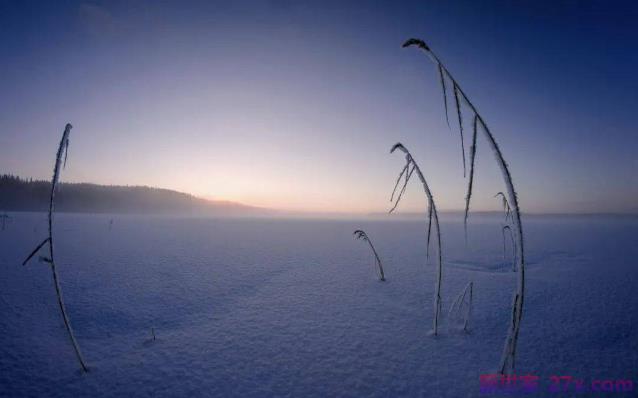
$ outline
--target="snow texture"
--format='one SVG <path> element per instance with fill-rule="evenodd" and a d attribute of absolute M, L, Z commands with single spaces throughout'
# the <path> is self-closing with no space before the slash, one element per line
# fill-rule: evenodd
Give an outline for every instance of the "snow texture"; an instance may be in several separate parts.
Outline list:
<path fill-rule="evenodd" d="M 443 308 L 449 308 L 452 299 L 471 279 L 474 287 L 471 327 L 469 334 L 443 328 L 437 338 L 430 336 L 436 265 L 426 261 L 424 238 L 426 221 L 337 221 L 253 219 L 207 219 L 56 214 L 56 260 L 69 316 L 90 371 L 81 373 L 57 306 L 50 270 L 43 264 L 20 267 L 24 255 L 47 230 L 46 214 L 15 213 L 0 238 L 0 396 L 101 397 L 157 397 L 180 396 L 258 397 L 393 396 L 458 397 L 486 396 L 479 393 L 479 376 L 497 371 L 505 331 L 511 317 L 511 294 L 517 282 L 509 261 L 502 261 L 501 217 L 473 216 L 465 246 L 463 217 L 441 217 L 446 272 Z M 599 378 L 628 379 L 638 385 L 638 275 L 637 219 L 529 217 L 525 217 L 527 252 L 526 304 L 517 352 L 517 374 L 536 374 L 542 379 L 537 396 L 561 396 L 547 391 L 550 375 L 570 375 L 587 380 Z M 359 226 L 375 238 L 375 246 L 383 255 L 388 281 L 379 283 L 369 265 L 369 252 L 353 249 L 352 230 Z"/>

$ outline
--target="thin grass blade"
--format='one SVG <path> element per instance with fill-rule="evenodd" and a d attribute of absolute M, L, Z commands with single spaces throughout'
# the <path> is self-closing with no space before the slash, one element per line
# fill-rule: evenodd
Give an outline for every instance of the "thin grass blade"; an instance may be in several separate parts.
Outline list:
<path fill-rule="evenodd" d="M 23 262 L 22 265 L 24 266 L 29 262 L 31 258 L 35 256 L 40 249 L 51 239 L 47 238 L 35 248 Z"/>
<path fill-rule="evenodd" d="M 462 113 L 461 106 L 459 98 L 459 91 L 458 87 L 454 81 L 453 84 L 453 88 L 456 108 L 458 119 L 460 135 L 461 143 L 462 154 L 463 164 L 463 172 L 464 178 L 466 175 L 466 163 L 464 145 L 464 133 L 463 128 Z"/>

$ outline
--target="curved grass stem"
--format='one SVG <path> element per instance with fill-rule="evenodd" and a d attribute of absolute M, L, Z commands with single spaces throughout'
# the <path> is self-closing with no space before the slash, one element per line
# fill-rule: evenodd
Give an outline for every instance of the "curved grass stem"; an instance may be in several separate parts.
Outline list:
<path fill-rule="evenodd" d="M 39 245 L 31 253 L 23 263 L 24 266 L 44 245 L 48 243 L 48 247 L 49 257 L 43 260 L 50 264 L 58 303 L 64 323 L 76 355 L 83 371 L 88 373 L 88 368 L 84 360 L 78 344 L 73 332 L 65 306 L 56 268 L 54 253 L 53 224 L 54 202 L 57 186 L 64 156 L 64 165 L 66 162 L 66 156 L 68 152 L 69 138 L 71 128 L 71 124 L 67 124 L 63 133 L 58 149 L 54 168 L 54 172 L 52 180 L 48 216 L 48 237 Z"/>
<path fill-rule="evenodd" d="M 390 212 L 394 211 L 398 205 L 406 188 L 412 174 L 415 170 L 422 184 L 428 201 L 429 207 L 428 212 L 430 216 L 429 221 L 430 224 L 428 228 L 427 246 L 429 249 L 430 233 L 431 225 L 433 222 L 436 235 L 437 257 L 438 262 L 437 267 L 437 273 L 435 285 L 434 311 L 433 328 L 433 332 L 435 336 L 438 334 L 438 327 L 440 318 L 441 306 L 441 292 L 442 270 L 442 250 L 440 229 L 437 208 L 432 194 L 428 184 L 422 172 L 410 153 L 401 143 L 397 143 L 391 148 L 391 153 L 398 149 L 405 154 L 406 164 L 404 169 L 412 167 L 405 180 L 400 195 L 398 196 L 394 205 Z"/>
<path fill-rule="evenodd" d="M 457 101 L 457 109 L 461 120 L 460 100 L 462 99 L 472 112 L 474 119 L 474 131 L 480 128 L 489 145 L 500 168 L 504 182 L 507 188 L 508 203 L 512 206 L 512 219 L 515 231 L 518 268 L 518 277 L 516 290 L 512 306 L 511 318 L 498 371 L 502 374 L 513 373 L 515 369 L 516 351 L 523 311 L 525 287 L 525 263 L 523 230 L 518 200 L 511 174 L 498 144 L 483 118 L 457 82 L 438 57 L 423 40 L 412 38 L 403 43 L 403 47 L 416 46 L 426 53 L 439 69 L 443 71 L 451 82 L 455 90 L 455 94 L 461 97 Z M 471 196 L 474 161 L 474 154 L 471 154 L 470 177 L 466 199 L 466 206 L 465 223 L 467 219 L 467 213 L 469 209 L 469 203 Z M 473 148 L 476 145 L 473 138 Z"/>

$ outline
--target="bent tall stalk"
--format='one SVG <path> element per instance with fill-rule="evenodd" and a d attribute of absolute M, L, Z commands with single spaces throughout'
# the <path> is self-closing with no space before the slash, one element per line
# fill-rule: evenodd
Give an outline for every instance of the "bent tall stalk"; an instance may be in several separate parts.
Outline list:
<path fill-rule="evenodd" d="M 509 202 L 512 206 L 513 218 L 517 242 L 518 278 L 517 289 L 514 296 L 510 323 L 500 363 L 499 370 L 500 374 L 513 373 L 515 368 L 516 349 L 522 317 L 525 286 L 525 262 L 522 224 L 517 196 L 508 166 L 496 141 L 483 118 L 445 66 L 424 41 L 412 37 L 404 43 L 403 48 L 415 46 L 424 51 L 437 66 L 441 80 L 450 79 L 455 94 L 460 97 L 471 110 L 474 118 L 474 123 L 470 163 L 470 174 L 466 198 L 465 219 L 465 229 L 467 222 L 467 217 L 472 191 L 473 175 L 476 146 L 476 137 L 479 125 L 492 149 L 496 160 L 501 170 L 504 181 L 507 187 Z M 460 116 L 462 111 L 460 101 L 456 101 L 457 112 Z M 447 101 L 447 93 L 443 91 L 444 101 Z"/>
<path fill-rule="evenodd" d="M 375 260 L 377 267 L 374 268 L 377 273 L 380 281 L 385 281 L 384 271 L 382 265 L 381 261 L 371 241 L 366 233 L 362 230 L 355 230 L 353 233 L 356 239 L 360 239 L 366 241 L 369 245 L 375 257 Z"/>
<path fill-rule="evenodd" d="M 422 183 L 428 200 L 428 208 L 429 220 L 427 242 L 427 249 L 429 255 L 429 246 L 432 221 L 434 221 L 437 243 L 438 260 L 437 275 L 435 290 L 434 313 L 433 328 L 434 335 L 438 335 L 438 329 L 441 307 L 441 291 L 442 269 L 442 258 L 441 239 L 438 215 L 434 199 L 426 180 L 417 164 L 408 150 L 401 143 L 397 143 L 392 148 L 390 152 L 391 153 L 398 149 L 404 153 L 406 158 L 406 164 L 400 174 L 391 197 L 391 202 L 394 198 L 394 195 L 403 175 L 405 175 L 404 183 L 393 207 L 390 211 L 390 213 L 394 211 L 398 205 L 406 188 L 410 178 L 415 170 Z"/>
<path fill-rule="evenodd" d="M 72 128 L 71 124 L 67 124 L 64 131 L 58 148 L 51 185 L 50 199 L 48 217 L 48 236 L 41 244 L 36 247 L 24 261 L 22 265 L 24 266 L 44 245 L 48 243 L 49 253 L 49 257 L 40 257 L 41 260 L 49 264 L 51 268 L 58 302 L 62 315 L 64 323 L 79 362 L 84 372 L 88 372 L 88 368 L 83 358 L 78 344 L 73 333 L 65 307 L 59 282 L 54 258 L 53 221 L 54 202 L 57 185 L 60 174 L 60 168 L 65 166 L 68 152 L 70 130 Z"/>

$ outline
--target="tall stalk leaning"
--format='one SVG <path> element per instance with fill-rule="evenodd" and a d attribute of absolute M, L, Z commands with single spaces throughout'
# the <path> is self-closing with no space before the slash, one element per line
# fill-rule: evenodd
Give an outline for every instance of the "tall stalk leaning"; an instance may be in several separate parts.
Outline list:
<path fill-rule="evenodd" d="M 518 278 L 517 288 L 514 298 L 512 307 L 511 320 L 504 346 L 499 369 L 501 374 L 513 373 L 515 369 L 516 350 L 523 310 L 525 283 L 525 264 L 523 230 L 517 196 L 508 166 L 496 141 L 483 118 L 456 81 L 434 52 L 420 39 L 411 38 L 404 43 L 402 47 L 416 46 L 425 52 L 438 68 L 444 98 L 447 119 L 447 107 L 446 80 L 451 81 L 455 98 L 456 109 L 462 134 L 462 111 L 459 96 L 470 109 L 473 115 L 473 130 L 472 145 L 470 149 L 470 169 L 466 199 L 464 223 L 466 229 L 470 202 L 472 193 L 473 183 L 477 133 L 480 128 L 491 147 L 502 174 L 508 193 L 509 202 L 512 206 L 515 234 L 517 242 Z"/>
<path fill-rule="evenodd" d="M 428 200 L 428 208 L 429 220 L 426 249 L 429 255 L 429 246 L 432 221 L 434 221 L 435 230 L 437 241 L 437 253 L 438 259 L 437 274 L 435 288 L 433 331 L 435 337 L 438 333 L 438 327 L 441 309 L 441 291 L 442 269 L 442 255 L 441 238 L 438 215 L 434 199 L 426 180 L 417 164 L 408 150 L 401 143 L 397 143 L 391 149 L 390 153 L 393 153 L 397 149 L 405 153 L 406 163 L 397 180 L 391 198 L 392 202 L 398 186 L 403 176 L 405 176 L 401 190 L 397 196 L 395 203 L 390 213 L 394 211 L 398 205 L 406 189 L 410 178 L 415 170 L 422 183 Z"/>
<path fill-rule="evenodd" d="M 83 358 L 78 344 L 73 333 L 64 303 L 54 260 L 53 220 L 54 202 L 57 185 L 60 174 L 60 168 L 65 166 L 68 152 L 70 131 L 73 126 L 68 123 L 65 128 L 58 148 L 51 187 L 48 217 L 48 232 L 49 236 L 39 245 L 35 248 L 22 264 L 24 266 L 44 245 L 48 243 L 49 253 L 49 257 L 40 257 L 41 260 L 49 264 L 51 268 L 58 302 L 62 315 L 64 323 L 79 362 L 84 372 L 88 372 L 88 368 Z"/>

